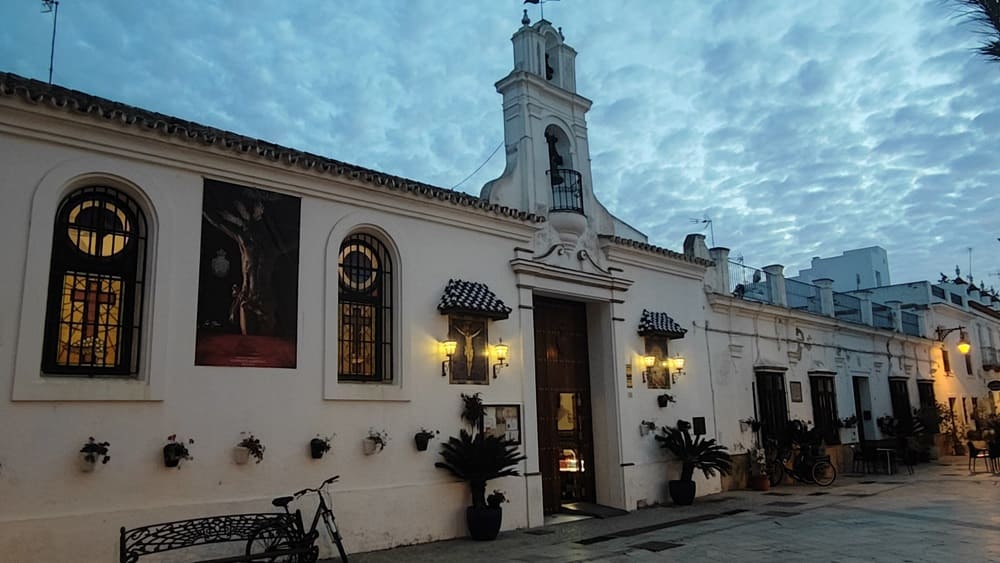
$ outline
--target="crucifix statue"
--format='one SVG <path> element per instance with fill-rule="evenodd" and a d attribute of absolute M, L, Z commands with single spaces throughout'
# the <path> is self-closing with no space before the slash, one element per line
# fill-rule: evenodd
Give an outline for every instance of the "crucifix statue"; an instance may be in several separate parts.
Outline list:
<path fill-rule="evenodd" d="M 467 331 L 471 331 L 471 326 L 466 325 L 466 331 L 464 331 L 456 325 L 455 327 L 455 331 L 462 335 L 465 339 L 464 353 L 467 364 L 466 363 L 467 373 L 467 379 L 471 379 L 472 366 L 475 355 L 475 351 L 473 342 L 474 338 L 482 332 L 481 329 L 471 333 Z"/>

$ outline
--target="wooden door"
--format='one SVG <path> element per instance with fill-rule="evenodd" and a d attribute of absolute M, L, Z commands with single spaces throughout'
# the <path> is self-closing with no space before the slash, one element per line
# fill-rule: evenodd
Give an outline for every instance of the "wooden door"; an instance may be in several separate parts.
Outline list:
<path fill-rule="evenodd" d="M 563 503 L 579 501 L 595 502 L 592 430 L 585 304 L 537 297 L 534 301 L 535 369 L 536 374 L 539 448 L 539 467 L 542 478 L 544 513 L 557 512 Z"/>
<path fill-rule="evenodd" d="M 769 439 L 774 439 L 781 443 L 785 442 L 788 419 L 788 412 L 785 391 L 784 374 L 779 372 L 768 372 L 760 371 L 756 373 L 757 395 L 762 435 L 765 445 Z"/>

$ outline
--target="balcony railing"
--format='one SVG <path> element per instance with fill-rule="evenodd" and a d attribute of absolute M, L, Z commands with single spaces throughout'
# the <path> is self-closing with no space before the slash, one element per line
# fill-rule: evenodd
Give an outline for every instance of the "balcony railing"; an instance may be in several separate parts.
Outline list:
<path fill-rule="evenodd" d="M 902 333 L 913 336 L 921 336 L 919 326 L 919 318 L 917 314 L 905 311 L 901 311 L 901 317 Z"/>
<path fill-rule="evenodd" d="M 834 292 L 833 296 L 834 312 L 837 319 L 858 323 L 862 323 L 863 321 L 861 310 L 861 299 L 844 293 Z"/>
<path fill-rule="evenodd" d="M 584 213 L 582 197 L 582 177 L 579 172 L 569 169 L 552 169 L 547 172 L 552 187 L 553 203 L 549 211 Z"/>
<path fill-rule="evenodd" d="M 750 267 L 738 262 L 729 261 L 729 290 L 731 294 L 741 299 L 770 303 L 772 302 L 770 287 L 762 270 Z"/>
<path fill-rule="evenodd" d="M 995 347 L 982 347 L 982 354 L 981 352 L 983 368 L 985 369 L 1000 370 L 1000 355 Z"/>
<path fill-rule="evenodd" d="M 790 279 L 786 279 L 785 284 L 787 304 L 789 308 L 797 310 L 805 311 L 816 314 L 822 314 L 822 308 L 819 287 L 809 284 Z"/>

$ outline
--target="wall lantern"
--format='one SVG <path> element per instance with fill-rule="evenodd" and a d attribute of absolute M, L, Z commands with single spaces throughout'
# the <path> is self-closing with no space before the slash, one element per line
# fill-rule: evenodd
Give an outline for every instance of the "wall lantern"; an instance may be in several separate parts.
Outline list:
<path fill-rule="evenodd" d="M 656 357 L 652 355 L 647 355 L 643 357 L 643 361 L 645 368 L 643 372 L 643 382 L 647 382 L 647 376 L 651 375 L 651 371 L 654 366 L 656 362 Z"/>
<path fill-rule="evenodd" d="M 440 342 L 440 348 L 443 354 L 447 356 L 447 360 L 442 362 L 441 377 L 445 377 L 449 371 L 450 373 L 452 358 L 456 351 L 457 347 L 457 342 L 454 340 L 446 340 Z"/>
<path fill-rule="evenodd" d="M 961 354 L 966 355 L 970 352 L 971 346 L 964 326 L 960 326 L 946 329 L 942 326 L 938 326 L 935 331 L 937 341 L 944 342 L 945 337 L 952 332 L 958 330 L 960 334 L 957 349 Z"/>
<path fill-rule="evenodd" d="M 676 384 L 676 381 L 679 375 L 683 374 L 686 360 L 678 354 L 673 357 L 669 358 L 665 361 L 668 373 L 671 375 L 671 384 Z"/>
<path fill-rule="evenodd" d="M 507 362 L 509 349 L 508 345 L 503 343 L 501 339 L 494 347 L 494 353 L 497 359 L 497 363 L 493 367 L 493 378 L 496 379 L 500 368 L 510 366 Z"/>

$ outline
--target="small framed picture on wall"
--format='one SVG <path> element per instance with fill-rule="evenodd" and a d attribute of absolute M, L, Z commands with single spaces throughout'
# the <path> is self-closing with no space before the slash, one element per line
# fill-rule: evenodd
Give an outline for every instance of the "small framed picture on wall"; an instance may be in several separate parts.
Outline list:
<path fill-rule="evenodd" d="M 802 391 L 802 382 L 793 381 L 789 383 L 790 398 L 792 402 L 799 403 L 803 402 Z"/>

